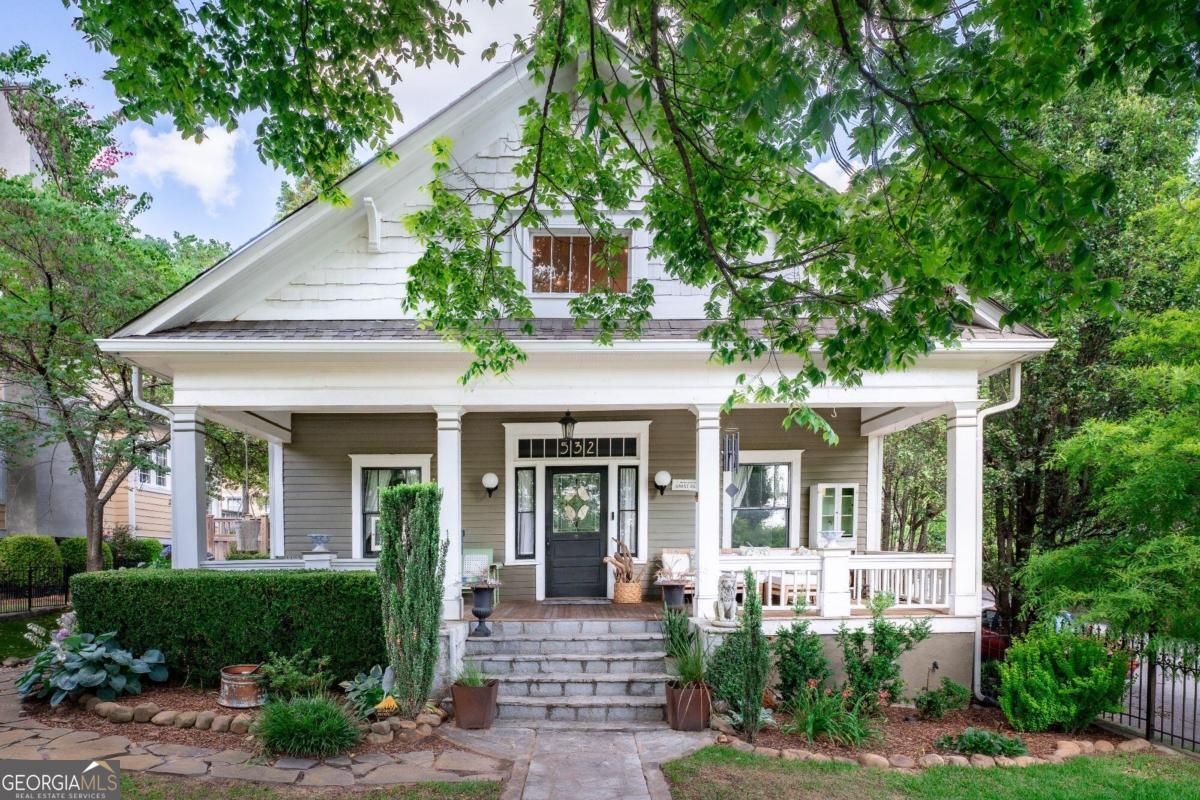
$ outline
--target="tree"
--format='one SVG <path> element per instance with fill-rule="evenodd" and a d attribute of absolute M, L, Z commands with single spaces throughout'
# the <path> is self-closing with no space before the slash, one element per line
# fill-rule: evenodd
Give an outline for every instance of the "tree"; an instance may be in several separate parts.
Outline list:
<path fill-rule="evenodd" d="M 150 452 L 166 443 L 168 434 L 133 403 L 130 368 L 101 354 L 94 343 L 180 285 L 192 274 L 197 254 L 206 247 L 197 239 L 181 238 L 168 242 L 139 237 L 130 220 L 149 200 L 134 197 L 113 180 L 112 168 L 121 155 L 111 135 L 118 117 L 92 118 L 86 107 L 40 75 L 46 60 L 20 45 L 0 55 L 0 83 L 13 86 L 7 96 L 17 124 L 37 148 L 43 166 L 38 175 L 0 176 L 0 379 L 7 387 L 0 408 L 0 449 L 26 453 L 43 444 L 61 441 L 70 453 L 83 489 L 87 525 L 88 569 L 100 569 L 103 509 L 132 468 L 151 465 Z"/>
<path fill-rule="evenodd" d="M 279 194 L 276 201 L 276 220 L 282 219 L 318 197 L 320 193 L 320 185 L 316 180 L 307 175 L 303 175 L 289 181 L 285 181 L 280 184 Z M 358 159 L 352 157 L 337 167 L 337 173 L 340 177 L 344 177 L 359 167 L 360 163 Z"/>
<path fill-rule="evenodd" d="M 1088 486 L 1088 510 L 1095 515 L 1094 532 L 1065 546 L 1035 553 L 1019 576 L 1041 612 L 1048 615 L 1065 608 L 1079 610 L 1085 620 L 1104 621 L 1115 633 L 1152 635 L 1200 641 L 1200 623 L 1194 611 L 1200 604 L 1200 433 L 1200 245 L 1200 189 L 1190 184 L 1185 194 L 1166 200 L 1137 218 L 1139 233 L 1131 238 L 1156 242 L 1143 250 L 1149 272 L 1177 288 L 1170 310 L 1144 316 L 1113 348 L 1125 365 L 1113 373 L 1128 401 L 1126 414 L 1088 420 L 1074 435 L 1058 444 L 1056 453 L 1069 478 Z"/>
<path fill-rule="evenodd" d="M 1082 225 L 1105 218 L 1113 194 L 1109 176 L 1065 160 L 1038 138 L 1034 122 L 1077 86 L 1140 87 L 1170 97 L 1195 93 L 1200 22 L 1187 2 L 1164 0 L 1135 6 L 1117 0 L 1041 3 L 796 0 L 790 3 L 537 0 L 537 32 L 517 47 L 531 53 L 530 75 L 544 87 L 524 108 L 517 185 L 491 190 L 454 166 L 450 142 L 439 142 L 429 210 L 410 220 L 428 247 L 408 282 L 409 302 L 436 329 L 465 343 L 477 356 L 466 377 L 511 369 L 525 354 L 492 323 L 501 317 L 529 317 L 523 286 L 497 246 L 517 226 L 541 225 L 557 209 L 570 210 L 580 224 L 618 248 L 617 229 L 648 227 L 668 275 L 709 292 L 707 339 L 723 363 L 755 362 L 737 395 L 790 404 L 789 420 L 834 434 L 803 402 L 809 387 L 824 380 L 853 384 L 864 371 L 906 366 L 936 345 L 953 341 L 974 297 L 1002 294 L 1011 304 L 1004 321 L 1042 322 L 1069 307 L 1110 302 L 1116 288 L 1095 274 L 1095 257 Z M 79 27 L 117 59 L 110 76 L 131 117 L 170 113 L 181 129 L 196 134 L 206 116 L 228 126 L 250 108 L 265 109 L 259 135 L 262 156 L 331 190 L 337 164 L 364 142 L 376 146 L 399 112 L 387 91 L 401 63 L 458 57 L 452 38 L 466 28 L 461 18 L 429 0 L 400 12 L 387 5 L 318 8 L 305 1 L 251 7 L 244 2 L 170 3 L 153 15 L 131 15 L 117 0 L 79 0 Z M 597 289 L 571 304 L 576 318 L 599 320 L 599 340 L 637 335 L 653 300 L 653 286 L 641 280 L 626 294 Z M 831 192 L 803 169 L 810 161 L 829 157 L 862 167 L 846 194 Z M 629 209 L 635 195 L 645 200 L 634 220 L 615 219 L 610 209 Z"/>
<path fill-rule="evenodd" d="M 241 486 L 242 514 L 249 516 L 252 497 L 265 497 L 268 492 L 268 447 L 265 441 L 233 429 L 211 423 L 206 426 L 205 443 L 207 472 L 210 494 L 215 496 L 226 486 Z"/>
<path fill-rule="evenodd" d="M 1133 92 L 1118 94 L 1094 91 L 1074 93 L 1049 111 L 1038 124 L 1038 137 L 1068 161 L 1111 174 L 1115 188 L 1108 215 L 1084 228 L 1101 277 L 1119 282 L 1122 316 L 1111 316 L 1085 304 L 1039 326 L 1059 341 L 1053 351 L 1024 365 L 1022 401 L 1018 409 L 990 420 L 985 431 L 985 580 L 993 589 L 998 610 L 1017 623 L 1027 604 L 1015 576 L 1036 549 L 1049 550 L 1106 533 L 1094 514 L 1095 484 L 1075 479 L 1055 456 L 1058 446 L 1089 419 L 1113 419 L 1132 412 L 1140 403 L 1118 377 L 1125 369 L 1124 358 L 1112 348 L 1138 317 L 1158 313 L 1187 300 L 1179 269 L 1164 266 L 1188 255 L 1184 237 L 1167 220 L 1188 220 L 1182 212 L 1180 185 L 1195 147 L 1198 112 L 1194 102 L 1164 100 Z M 994 396 L 1007 391 L 996 378 L 986 390 Z"/>
<path fill-rule="evenodd" d="M 884 438 L 883 467 L 881 549 L 887 551 L 918 552 L 939 551 L 945 547 L 945 503 L 946 467 L 945 420 L 936 419 L 890 435 Z"/>

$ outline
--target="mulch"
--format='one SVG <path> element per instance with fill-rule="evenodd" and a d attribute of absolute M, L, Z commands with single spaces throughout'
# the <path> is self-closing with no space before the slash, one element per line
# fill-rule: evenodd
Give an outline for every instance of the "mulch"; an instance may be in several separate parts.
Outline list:
<path fill-rule="evenodd" d="M 1117 744 L 1126 738 L 1094 726 L 1076 735 L 1058 732 L 1036 733 L 1017 733 L 1007 723 L 1000 709 L 976 706 L 948 713 L 943 720 L 921 720 L 912 707 L 890 706 L 884 710 L 886 718 L 881 725 L 882 736 L 858 748 L 835 745 L 823 740 L 811 743 L 801 736 L 784 734 L 776 728 L 763 728 L 755 739 L 755 745 L 779 749 L 801 749 L 833 756 L 852 756 L 865 752 L 893 755 L 905 755 L 915 758 L 937 751 L 932 743 L 943 734 L 957 735 L 970 726 L 1021 738 L 1031 756 L 1044 757 L 1054 753 L 1058 741 L 1068 739 L 1106 740 Z M 776 710 L 776 720 L 782 724 L 788 720 L 788 714 Z"/>
<path fill-rule="evenodd" d="M 54 709 L 45 701 L 33 700 L 24 702 L 23 707 L 27 715 L 49 726 L 92 731 L 104 736 L 113 735 L 126 737 L 134 741 L 169 743 L 202 748 L 256 750 L 256 741 L 253 736 L 229 733 L 176 728 L 137 723 L 111 723 L 67 699 Z M 175 685 L 154 685 L 148 687 L 139 695 L 121 696 L 116 702 L 132 707 L 142 703 L 154 703 L 165 709 L 180 711 L 213 711 L 220 714 L 235 715 L 244 711 L 221 707 L 216 702 L 217 690 Z M 364 737 L 355 753 L 378 752 L 394 754 L 419 751 L 441 752 L 455 747 L 441 737 L 434 735 L 412 743 L 401 741 L 399 737 L 386 744 L 369 744 Z M 243 710 L 254 717 L 255 709 Z"/>

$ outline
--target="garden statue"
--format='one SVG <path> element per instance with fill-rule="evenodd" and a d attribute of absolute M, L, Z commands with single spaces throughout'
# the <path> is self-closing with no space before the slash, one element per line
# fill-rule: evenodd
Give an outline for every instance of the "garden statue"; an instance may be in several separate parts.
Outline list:
<path fill-rule="evenodd" d="M 718 627 L 737 627 L 736 578 L 732 573 L 725 572 L 720 575 L 718 586 L 718 599 L 716 603 L 716 617 L 711 624 Z"/>

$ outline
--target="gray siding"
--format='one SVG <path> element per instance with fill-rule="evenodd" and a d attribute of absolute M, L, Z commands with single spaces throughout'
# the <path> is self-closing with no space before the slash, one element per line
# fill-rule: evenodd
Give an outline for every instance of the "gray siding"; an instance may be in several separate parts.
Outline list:
<path fill-rule="evenodd" d="M 350 454 L 391 453 L 433 453 L 436 480 L 436 422 L 433 414 L 357 414 L 323 415 L 303 414 L 293 416 L 293 440 L 284 452 L 284 486 L 286 549 L 290 558 L 309 548 L 308 533 L 331 534 L 331 549 L 348 558 L 351 552 L 351 491 Z M 836 419 L 825 412 L 841 439 L 834 449 L 813 433 L 795 428 L 785 431 L 780 425 L 784 412 L 777 410 L 736 410 L 725 422 L 739 429 L 744 450 L 802 449 L 801 470 L 802 489 L 797 508 L 801 520 L 802 542 L 807 542 L 809 486 L 820 481 L 859 483 L 859 539 L 865 542 L 866 439 L 858 436 L 859 409 L 839 409 Z M 463 418 L 463 525 L 466 547 L 491 548 L 495 560 L 503 562 L 506 505 L 503 486 L 489 499 L 479 480 L 485 472 L 505 473 L 503 422 L 555 422 L 561 413 L 467 413 Z M 658 410 L 644 412 L 574 413 L 579 420 L 650 420 L 649 472 L 640 479 L 650 482 L 655 471 L 666 470 L 677 478 L 695 478 L 695 417 L 688 410 Z M 689 548 L 693 545 L 695 502 L 691 494 L 669 491 L 661 497 L 651 486 L 648 512 L 651 561 L 665 548 Z M 509 566 L 502 569 L 502 599 L 532 599 L 535 595 L 535 567 Z M 647 584 L 653 577 L 653 563 L 646 571 Z"/>

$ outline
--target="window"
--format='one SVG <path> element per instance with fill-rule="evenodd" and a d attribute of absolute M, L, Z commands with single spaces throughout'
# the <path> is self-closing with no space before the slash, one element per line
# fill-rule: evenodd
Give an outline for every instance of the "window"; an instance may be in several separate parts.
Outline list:
<path fill-rule="evenodd" d="M 535 518 L 536 496 L 536 470 L 532 468 L 517 468 L 516 473 L 516 548 L 515 555 L 517 559 L 535 559 L 536 522 Z"/>
<path fill-rule="evenodd" d="M 789 547 L 792 508 L 791 483 L 791 463 L 768 463 L 754 464 L 742 463 L 734 473 L 733 482 L 736 491 L 732 496 L 731 547 Z"/>
<path fill-rule="evenodd" d="M 620 466 L 618 470 L 618 486 L 617 533 L 618 540 L 626 544 L 634 557 L 638 557 L 638 497 L 639 493 L 638 466 Z"/>
<path fill-rule="evenodd" d="M 537 293 L 564 294 L 583 294 L 595 288 L 611 287 L 614 292 L 628 292 L 628 237 L 621 237 L 619 252 L 613 252 L 617 247 L 606 248 L 606 240 L 593 238 L 586 235 L 554 235 L 543 233 L 532 236 L 532 292 Z"/>
<path fill-rule="evenodd" d="M 138 468 L 137 480 L 144 487 L 152 486 L 166 488 L 168 484 L 167 477 L 169 470 L 168 460 L 169 454 L 166 447 L 159 447 L 149 452 L 148 457 L 154 467 L 144 466 Z"/>
<path fill-rule="evenodd" d="M 415 467 L 403 467 L 401 468 L 362 468 L 362 529 L 364 537 L 364 554 L 369 557 L 377 554 L 379 550 L 378 525 L 380 508 L 379 503 L 380 490 L 397 485 L 422 482 L 421 468 Z"/>
<path fill-rule="evenodd" d="M 822 531 L 833 530 L 838 531 L 841 541 L 853 544 L 858 535 L 858 483 L 818 483 L 812 489 L 812 507 L 810 521 L 815 529 L 809 532 L 810 547 L 823 547 Z"/>

